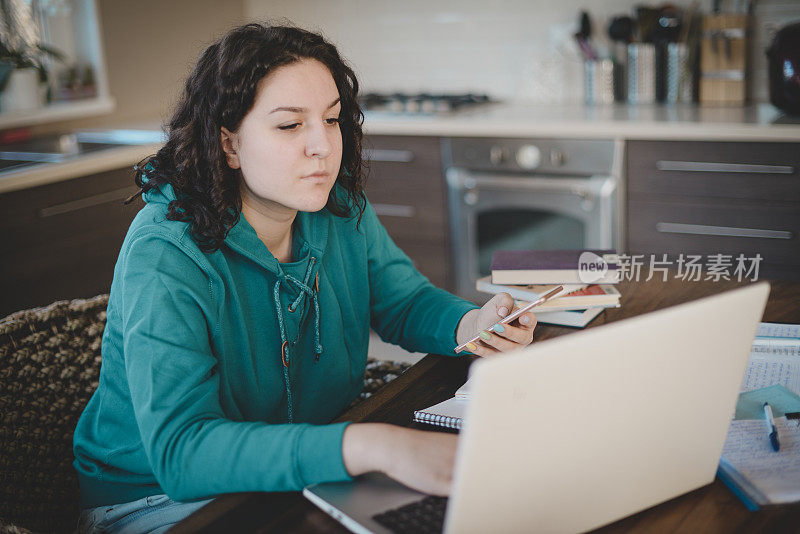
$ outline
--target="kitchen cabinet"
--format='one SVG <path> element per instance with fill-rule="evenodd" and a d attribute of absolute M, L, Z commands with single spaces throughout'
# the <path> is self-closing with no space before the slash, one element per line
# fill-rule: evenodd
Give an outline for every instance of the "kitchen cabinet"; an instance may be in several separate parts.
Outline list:
<path fill-rule="evenodd" d="M 709 256 L 715 254 L 732 255 L 734 259 L 740 254 L 748 258 L 762 255 L 758 276 L 800 280 L 800 142 L 727 142 L 629 141 L 627 145 L 627 235 L 628 253 L 635 254 L 666 254 L 673 260 L 682 254 Z"/>
<path fill-rule="evenodd" d="M 56 300 L 88 297 L 109 291 L 116 259 L 129 225 L 143 204 L 140 199 L 126 206 L 121 202 L 138 189 L 133 182 L 133 169 L 127 167 L 35 187 L 0 194 L 0 253 L 2 257 L 0 264 L 0 317 L 21 309 L 44 305 Z"/>
<path fill-rule="evenodd" d="M 0 264 L 0 317 L 17 310 L 44 305 L 56 300 L 86 297 L 109 291 L 116 259 L 129 225 L 143 204 L 140 199 L 125 207 L 121 202 L 136 191 L 131 166 L 0 194 L 0 250 L 2 257 Z M 369 167 L 366 189 L 368 197 L 393 240 L 412 260 L 417 268 L 437 286 L 447 288 L 451 286 L 448 252 L 446 203 L 439 138 L 375 136 L 364 141 L 364 151 Z"/>
<path fill-rule="evenodd" d="M 437 286 L 452 291 L 452 280 L 449 257 L 445 187 L 442 165 L 440 139 L 435 137 L 389 136 L 365 136 L 363 154 L 369 169 L 366 184 L 366 193 L 379 218 L 396 244 L 409 256 L 418 270 Z"/>

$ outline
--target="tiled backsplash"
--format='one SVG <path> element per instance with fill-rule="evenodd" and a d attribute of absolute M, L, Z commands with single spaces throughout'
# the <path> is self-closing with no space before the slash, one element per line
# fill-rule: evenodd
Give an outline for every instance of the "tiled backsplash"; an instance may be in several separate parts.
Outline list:
<path fill-rule="evenodd" d="M 541 0 L 457 1 L 410 0 L 405 2 L 354 0 L 245 0 L 244 12 L 247 18 L 261 20 L 285 17 L 303 27 L 320 30 L 335 43 L 354 67 L 366 91 L 438 91 L 487 93 L 495 97 L 519 99 L 543 103 L 579 102 L 583 100 L 583 82 L 582 59 L 571 36 L 577 29 L 578 12 L 587 8 L 593 20 L 593 42 L 601 50 L 608 49 L 607 26 L 613 16 L 632 13 L 636 4 L 661 4 L 631 0 L 562 0 L 555 2 Z M 757 8 L 773 14 L 800 9 L 798 0 L 760 0 Z M 757 100 L 766 100 L 766 89 L 759 86 L 752 89 Z M 706 12 L 711 10 L 712 0 L 701 0 L 700 9 Z M 764 68 L 764 58 L 758 57 L 753 63 L 758 68 Z M 674 4 L 686 7 L 691 0 L 675 0 Z M 754 76 L 763 86 L 766 78 Z"/>
<path fill-rule="evenodd" d="M 355 68 L 366 90 L 415 92 L 420 91 L 485 92 L 493 96 L 551 103 L 582 101 L 582 61 L 571 35 L 577 30 L 578 12 L 588 8 L 593 20 L 593 43 L 607 47 L 606 28 L 611 16 L 633 13 L 633 0 L 561 0 L 557 2 L 523 0 L 490 2 L 471 0 L 449 2 L 414 0 L 399 3 L 389 1 L 245 0 L 246 17 L 259 20 L 285 17 L 303 27 L 320 30 L 335 43 Z M 678 0 L 675 4 L 688 5 L 689 0 Z"/>

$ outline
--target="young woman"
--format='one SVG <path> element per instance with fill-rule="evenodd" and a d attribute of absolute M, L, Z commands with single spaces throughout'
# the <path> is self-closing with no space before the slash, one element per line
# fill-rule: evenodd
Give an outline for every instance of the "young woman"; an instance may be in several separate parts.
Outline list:
<path fill-rule="evenodd" d="M 248 24 L 230 32 L 201 55 L 170 124 L 167 144 L 138 169 L 137 181 L 147 202 L 130 227 L 116 264 L 103 340 L 100 385 L 80 419 L 73 440 L 82 497 L 81 531 L 161 532 L 221 493 L 296 490 L 315 482 L 342 480 L 370 471 L 380 471 L 420 491 L 443 495 L 448 493 L 456 444 L 455 435 L 407 429 L 385 424 L 329 424 L 362 390 L 370 326 L 384 339 L 414 351 L 444 354 L 511 311 L 513 300 L 504 293 L 480 308 L 431 285 L 392 242 L 364 196 L 361 145 L 363 116 L 356 100 L 358 82 L 332 45 L 318 35 L 291 27 Z M 530 313 L 500 333 L 486 332 L 472 352 L 486 357 L 531 343 L 535 319 Z"/>

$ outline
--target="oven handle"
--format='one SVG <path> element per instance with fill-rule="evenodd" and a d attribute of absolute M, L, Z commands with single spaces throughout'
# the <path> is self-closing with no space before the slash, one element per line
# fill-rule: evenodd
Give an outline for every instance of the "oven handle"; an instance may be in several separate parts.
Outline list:
<path fill-rule="evenodd" d="M 549 191 L 570 193 L 585 196 L 590 194 L 601 196 L 606 196 L 612 194 L 616 185 L 616 180 L 610 176 L 595 176 L 588 178 L 568 178 L 553 176 L 540 176 L 523 178 L 501 175 L 494 175 L 466 172 L 462 170 L 454 172 L 447 172 L 447 182 L 450 187 L 469 190 L 476 189 L 508 191 Z"/>

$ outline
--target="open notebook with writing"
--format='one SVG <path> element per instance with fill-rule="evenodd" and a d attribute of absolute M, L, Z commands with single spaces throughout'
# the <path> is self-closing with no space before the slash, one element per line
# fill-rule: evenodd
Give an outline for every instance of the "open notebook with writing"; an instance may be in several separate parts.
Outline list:
<path fill-rule="evenodd" d="M 772 449 L 763 419 L 736 420 L 731 423 L 723 450 L 718 472 L 720 477 L 744 503 L 750 510 L 755 510 L 762 506 L 800 502 L 800 429 L 795 421 L 791 421 L 784 417 L 775 418 L 775 423 L 780 439 L 780 448 L 777 452 Z"/>
<path fill-rule="evenodd" d="M 719 466 L 718 475 L 751 511 L 762 506 L 800 502 L 800 430 L 797 419 L 776 418 L 775 422 L 780 440 L 779 451 L 773 450 L 769 440 L 762 408 L 764 402 L 769 402 L 773 408 L 791 407 L 794 412 L 800 408 L 800 325 L 789 324 L 761 323 L 758 328 L 742 385 L 736 416 L 729 429 Z"/>
<path fill-rule="evenodd" d="M 800 325 L 768 323 L 761 323 L 756 335 L 744 379 L 741 387 L 742 391 L 748 391 L 778 384 L 782 385 L 800 396 Z"/>

